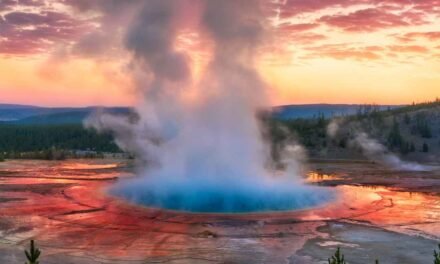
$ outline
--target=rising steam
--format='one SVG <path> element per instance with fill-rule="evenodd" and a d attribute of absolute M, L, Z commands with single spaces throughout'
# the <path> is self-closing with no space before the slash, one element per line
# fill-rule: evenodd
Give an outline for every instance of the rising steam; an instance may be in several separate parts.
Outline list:
<path fill-rule="evenodd" d="M 175 1 L 149 0 L 136 3 L 138 12 L 134 16 L 125 32 L 124 47 L 133 55 L 132 72 L 136 80 L 140 103 L 136 110 L 138 117 L 132 118 L 96 113 L 87 120 L 85 125 L 101 131 L 110 131 L 114 134 L 116 142 L 120 148 L 135 155 L 141 161 L 140 176 L 135 179 L 120 183 L 111 191 L 133 201 L 156 207 L 201 212 L 240 212 L 295 209 L 315 205 L 330 198 L 328 192 L 300 184 L 300 180 L 284 175 L 274 175 L 265 168 L 270 155 L 269 149 L 262 137 L 257 111 L 267 107 L 266 98 L 266 87 L 255 68 L 255 60 L 260 46 L 266 38 L 266 23 L 258 1 L 243 0 L 199 1 Z M 211 43 L 212 53 L 203 75 L 197 82 L 192 80 L 192 65 L 187 54 L 176 48 L 179 34 L 188 29 L 187 17 L 190 8 L 197 9 L 190 12 L 192 17 L 191 29 Z M 196 100 L 184 100 L 189 88 L 197 93 Z M 286 153 L 297 153 L 296 149 L 287 149 Z M 290 175 L 298 173 L 289 171 Z"/>
<path fill-rule="evenodd" d="M 382 144 L 376 140 L 372 138 L 366 133 L 362 131 L 356 131 L 354 138 L 351 140 L 351 144 L 348 146 L 360 147 L 363 153 L 368 159 L 391 168 L 400 170 L 411 171 L 429 171 L 433 169 L 433 167 L 424 165 L 414 162 L 408 162 L 401 159 L 395 154 L 391 152 Z M 327 127 L 327 133 L 330 138 L 334 138 L 337 136 L 342 120 L 340 119 L 333 119 Z"/>

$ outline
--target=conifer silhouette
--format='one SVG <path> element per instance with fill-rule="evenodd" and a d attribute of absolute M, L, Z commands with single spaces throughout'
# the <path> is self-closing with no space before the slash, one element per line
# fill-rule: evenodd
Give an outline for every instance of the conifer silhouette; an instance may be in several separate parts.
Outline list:
<path fill-rule="evenodd" d="M 34 239 L 30 241 L 30 246 L 29 251 L 25 250 L 25 254 L 27 259 L 27 262 L 24 264 L 39 264 L 39 262 L 38 260 L 40 256 L 41 252 L 38 248 L 35 247 Z"/>

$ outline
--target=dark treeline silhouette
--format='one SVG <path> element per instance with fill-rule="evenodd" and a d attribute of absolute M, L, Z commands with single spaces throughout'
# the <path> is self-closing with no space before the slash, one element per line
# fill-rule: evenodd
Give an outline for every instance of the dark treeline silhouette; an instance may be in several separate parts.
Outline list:
<path fill-rule="evenodd" d="M 90 151 L 87 153 L 114 152 L 120 152 L 119 148 L 114 144 L 111 134 L 99 134 L 92 130 L 85 129 L 80 125 L 10 125 L 2 124 L 0 127 L 0 160 L 7 158 L 51 159 L 62 159 L 76 151 Z"/>
<path fill-rule="evenodd" d="M 436 98 L 434 101 L 430 101 L 418 103 L 414 103 L 414 102 L 410 105 L 403 107 L 396 108 L 389 111 L 390 112 L 396 114 L 409 112 L 416 111 L 422 109 L 438 107 L 440 106 L 440 98 Z"/>

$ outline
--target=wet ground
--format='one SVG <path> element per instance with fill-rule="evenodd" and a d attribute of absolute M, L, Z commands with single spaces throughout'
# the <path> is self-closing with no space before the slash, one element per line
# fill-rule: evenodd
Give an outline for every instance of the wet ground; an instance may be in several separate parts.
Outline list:
<path fill-rule="evenodd" d="M 372 263 L 378 258 L 384 263 L 433 263 L 432 253 L 440 239 L 440 171 L 428 172 L 402 172 L 387 170 L 377 165 L 365 163 L 312 163 L 307 180 L 310 184 L 325 186 L 334 190 L 338 195 L 337 199 L 318 208 L 293 212 L 235 215 L 195 214 L 165 211 L 140 207 L 106 195 L 106 188 L 121 178 L 132 177 L 131 168 L 124 161 L 84 160 L 55 162 L 41 161 L 9 161 L 0 163 L 0 263 L 24 263 L 23 249 L 30 239 L 35 239 L 43 252 L 41 263 L 263 263 L 324 263 L 337 247 L 341 247 L 349 264 Z"/>

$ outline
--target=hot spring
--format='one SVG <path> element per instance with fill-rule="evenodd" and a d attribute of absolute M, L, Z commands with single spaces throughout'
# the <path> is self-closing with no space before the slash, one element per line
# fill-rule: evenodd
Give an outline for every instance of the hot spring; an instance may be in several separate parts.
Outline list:
<path fill-rule="evenodd" d="M 112 133 L 118 146 L 136 157 L 138 178 L 117 183 L 110 192 L 144 206 L 185 211 L 231 213 L 294 210 L 313 207 L 332 198 L 328 191 L 305 185 L 300 180 L 298 169 L 301 159 L 295 150 L 301 148 L 294 142 L 286 142 L 285 146 L 279 148 L 280 156 L 287 169 L 285 175 L 273 175 L 266 169 L 271 161 L 271 147 L 259 114 L 270 106 L 267 94 L 269 89 L 258 73 L 256 59 L 268 41 L 267 22 L 264 18 L 259 1 L 250 3 L 241 0 L 227 1 L 199 0 L 188 15 L 188 6 L 185 1 L 148 0 L 135 7 L 130 25 L 123 30 L 124 47 L 133 58 L 126 70 L 131 70 L 136 96 L 139 100 L 133 116 L 114 115 L 106 113 L 97 113 L 86 120 L 86 126 L 94 128 L 98 131 Z M 201 54 L 182 43 L 183 38 L 192 38 L 193 43 L 198 42 L 205 47 L 203 68 L 197 76 L 193 60 Z"/>
<path fill-rule="evenodd" d="M 159 178 L 152 178 L 147 181 L 139 179 L 118 185 L 111 189 L 111 193 L 130 201 L 147 207 L 189 212 L 202 213 L 240 213 L 288 211 L 311 208 L 329 202 L 333 197 L 333 193 L 327 189 L 316 187 L 299 185 L 288 181 L 255 181 L 239 180 L 231 182 L 227 181 L 197 181 L 190 179 L 186 179 L 170 181 L 165 181 Z"/>

